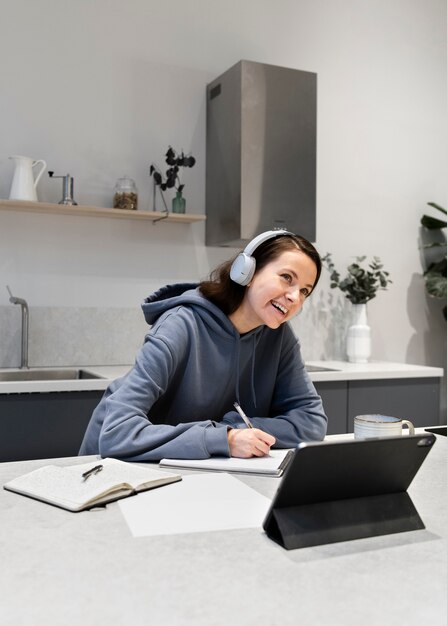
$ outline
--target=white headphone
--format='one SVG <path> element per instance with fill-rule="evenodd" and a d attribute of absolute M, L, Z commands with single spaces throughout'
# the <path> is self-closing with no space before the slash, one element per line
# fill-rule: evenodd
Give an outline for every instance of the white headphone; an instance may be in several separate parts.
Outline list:
<path fill-rule="evenodd" d="M 236 258 L 233 263 L 230 270 L 230 279 L 241 285 L 246 286 L 251 280 L 255 272 L 256 266 L 256 260 L 252 255 L 253 253 L 261 244 L 270 239 L 286 235 L 294 235 L 290 232 L 282 229 L 277 229 L 264 232 L 254 238 Z"/>

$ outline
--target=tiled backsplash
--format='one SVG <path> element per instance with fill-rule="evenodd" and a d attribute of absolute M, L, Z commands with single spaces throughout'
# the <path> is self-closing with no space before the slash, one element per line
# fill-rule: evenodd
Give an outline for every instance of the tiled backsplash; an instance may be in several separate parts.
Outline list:
<path fill-rule="evenodd" d="M 304 361 L 321 360 L 346 360 L 346 333 L 350 321 L 349 304 L 345 298 L 337 296 L 331 292 L 327 293 L 321 290 L 312 295 L 304 304 L 302 311 L 291 323 L 295 333 L 299 337 Z"/>
<path fill-rule="evenodd" d="M 137 351 L 142 344 L 148 328 L 139 306 L 133 308 L 55 307 L 29 307 L 29 367 L 48 366 L 116 365 L 133 363 Z M 301 314 L 292 321 L 293 328 L 300 340 L 304 359 L 308 361 L 329 359 L 344 360 L 347 319 L 346 309 L 341 301 L 322 292 L 307 301 Z M 21 337 L 20 333 L 21 319 L 20 306 L 0 306 L 0 367 L 18 367 L 20 363 Z"/>
<path fill-rule="evenodd" d="M 30 367 L 43 366 L 109 365 L 133 363 L 136 352 L 141 345 L 148 328 L 140 308 L 111 308 L 29 307 L 29 363 Z M 20 331 L 21 323 L 20 307 L 0 307 L 0 367 L 18 367 L 20 363 L 21 339 Z"/>

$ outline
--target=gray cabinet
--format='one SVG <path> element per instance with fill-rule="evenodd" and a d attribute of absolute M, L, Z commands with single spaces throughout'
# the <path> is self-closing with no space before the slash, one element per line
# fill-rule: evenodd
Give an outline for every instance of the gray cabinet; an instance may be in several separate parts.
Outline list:
<path fill-rule="evenodd" d="M 0 462 L 71 456 L 77 455 L 90 417 L 102 396 L 104 391 L 76 391 L 66 392 L 8 394 L 0 395 Z"/>
<path fill-rule="evenodd" d="M 378 413 L 397 416 L 412 421 L 415 426 L 420 427 L 439 424 L 440 418 L 440 378 L 422 378 L 418 379 L 406 378 L 405 379 L 383 380 L 349 381 L 348 432 L 353 432 L 353 422 L 356 415 L 367 413 Z"/>
<path fill-rule="evenodd" d="M 334 434 L 353 431 L 353 423 L 355 415 L 379 413 L 410 419 L 416 427 L 421 427 L 439 424 L 440 418 L 440 378 L 404 378 L 397 379 L 361 380 L 326 382 L 315 382 L 315 387 L 322 398 L 325 410 L 328 417 L 328 434 Z"/>
<path fill-rule="evenodd" d="M 0 394 L 0 462 L 72 456 L 77 455 L 91 414 L 103 395 L 104 391 L 74 391 L 67 392 Z M 405 378 L 394 379 L 314 382 L 315 386 L 322 399 L 328 419 L 328 434 L 352 432 L 354 416 L 364 413 L 380 413 L 398 416 L 411 420 L 415 426 L 438 425 L 440 420 L 440 378 Z"/>
<path fill-rule="evenodd" d="M 315 386 L 322 399 L 325 411 L 328 418 L 328 426 L 327 435 L 347 432 L 348 393 L 348 386 L 347 382 L 315 382 Z"/>

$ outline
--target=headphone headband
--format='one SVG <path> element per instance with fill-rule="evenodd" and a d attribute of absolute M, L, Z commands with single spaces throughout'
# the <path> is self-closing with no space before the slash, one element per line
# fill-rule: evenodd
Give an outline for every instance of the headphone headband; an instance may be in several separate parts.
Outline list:
<path fill-rule="evenodd" d="M 248 243 L 243 252 L 245 254 L 252 256 L 253 252 L 263 243 L 268 240 L 279 236 L 290 235 L 294 234 L 284 229 L 275 229 L 277 230 L 272 230 L 261 233 Z"/>

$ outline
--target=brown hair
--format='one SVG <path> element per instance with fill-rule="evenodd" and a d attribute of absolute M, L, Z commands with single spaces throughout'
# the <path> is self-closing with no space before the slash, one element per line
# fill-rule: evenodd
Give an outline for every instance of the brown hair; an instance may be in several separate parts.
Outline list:
<path fill-rule="evenodd" d="M 226 315 L 230 315 L 239 308 L 244 297 L 246 287 L 232 281 L 230 277 L 230 271 L 234 257 L 219 266 L 211 273 L 209 280 L 200 282 L 199 288 L 203 295 L 219 307 Z M 289 234 L 280 236 L 268 240 L 263 243 L 254 251 L 252 256 L 256 259 L 256 273 L 284 252 L 298 249 L 307 255 L 316 265 L 317 273 L 312 292 L 315 288 L 321 275 L 322 263 L 318 252 L 311 242 L 299 235 Z"/>

